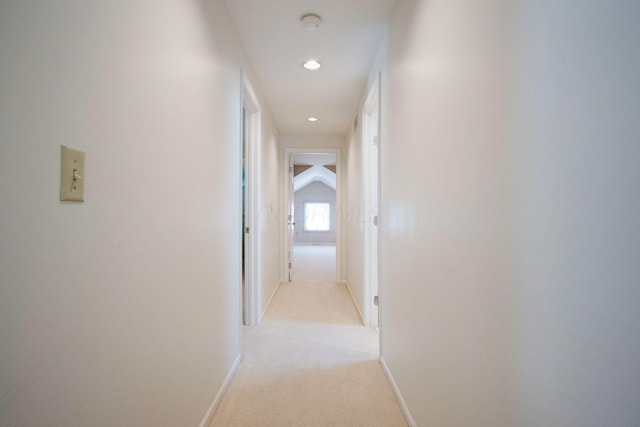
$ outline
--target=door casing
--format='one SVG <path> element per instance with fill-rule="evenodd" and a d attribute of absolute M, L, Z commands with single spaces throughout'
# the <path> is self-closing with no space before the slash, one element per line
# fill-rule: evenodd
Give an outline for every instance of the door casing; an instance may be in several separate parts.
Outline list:
<path fill-rule="evenodd" d="M 242 114 L 242 109 L 246 110 L 246 121 L 245 128 L 240 131 L 246 134 L 246 157 L 245 180 L 246 185 L 245 210 L 245 230 L 241 230 L 245 246 L 245 293 L 241 295 L 242 317 L 241 323 L 248 326 L 258 326 L 261 321 L 262 290 L 261 275 L 261 237 L 259 233 L 258 221 L 261 190 L 260 184 L 261 168 L 261 109 L 250 82 L 243 72 L 242 79 L 242 106 L 240 114 Z"/>
<path fill-rule="evenodd" d="M 380 306 L 373 303 L 375 297 L 380 298 L 379 273 L 380 243 L 380 226 L 382 219 L 380 205 L 380 157 L 381 129 L 380 110 L 381 78 L 379 73 L 368 91 L 363 110 L 362 143 L 363 197 L 365 213 L 364 242 L 364 267 L 365 293 L 364 322 L 366 326 L 379 327 Z"/>
<path fill-rule="evenodd" d="M 290 241 L 288 220 L 289 210 L 293 197 L 289 182 L 289 174 L 290 160 L 292 155 L 298 153 L 328 153 L 335 154 L 336 158 L 336 225 L 336 283 L 342 282 L 342 264 L 341 260 L 342 254 L 342 227 L 341 220 L 342 216 L 341 211 L 342 192 L 341 167 L 341 150 L 338 148 L 285 148 L 283 161 L 284 169 L 282 174 L 283 178 L 282 182 L 283 196 L 283 210 L 281 219 L 282 227 L 282 259 L 281 278 L 282 282 L 288 282 L 289 262 L 289 250 L 292 250 Z"/>

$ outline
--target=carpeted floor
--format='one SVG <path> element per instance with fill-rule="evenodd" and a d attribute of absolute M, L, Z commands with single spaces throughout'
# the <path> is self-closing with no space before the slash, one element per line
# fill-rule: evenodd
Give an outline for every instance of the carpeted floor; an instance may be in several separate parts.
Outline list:
<path fill-rule="evenodd" d="M 231 426 L 407 426 L 406 421 L 378 361 L 378 337 L 375 330 L 363 327 L 346 287 L 335 283 L 335 246 L 295 246 L 293 282 L 281 285 L 260 327 L 246 328 L 243 360 L 209 427 Z"/>

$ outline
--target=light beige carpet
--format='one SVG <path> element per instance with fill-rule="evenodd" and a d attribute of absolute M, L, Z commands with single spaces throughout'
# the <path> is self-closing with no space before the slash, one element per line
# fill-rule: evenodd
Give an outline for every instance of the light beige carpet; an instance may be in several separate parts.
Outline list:
<path fill-rule="evenodd" d="M 407 426 L 406 421 L 378 361 L 378 337 L 375 330 L 363 327 L 346 287 L 335 283 L 335 247 L 319 246 L 295 246 L 293 282 L 281 285 L 260 327 L 245 329 L 244 357 L 236 374 L 209 426 Z"/>

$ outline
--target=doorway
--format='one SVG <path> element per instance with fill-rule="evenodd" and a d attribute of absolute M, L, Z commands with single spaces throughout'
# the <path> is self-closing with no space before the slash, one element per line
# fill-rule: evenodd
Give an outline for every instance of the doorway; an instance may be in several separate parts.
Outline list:
<path fill-rule="evenodd" d="M 362 138 L 363 156 L 364 202 L 366 217 L 364 231 L 364 256 L 366 292 L 365 323 L 375 328 L 379 328 L 379 255 L 380 251 L 379 238 L 380 212 L 380 156 L 379 152 L 380 142 L 380 75 L 378 75 L 367 96 L 363 111 L 363 127 Z"/>
<path fill-rule="evenodd" d="M 335 252 L 334 276 L 336 283 L 340 281 L 340 225 L 339 218 L 341 194 L 340 187 L 340 149 L 297 149 L 291 148 L 285 150 L 285 164 L 287 168 L 284 174 L 284 198 L 287 208 L 284 235 L 282 276 L 286 282 L 296 281 L 296 248 L 304 246 L 315 246 L 319 253 L 319 246 L 333 247 Z M 309 252 L 308 247 L 305 253 Z"/>
<path fill-rule="evenodd" d="M 241 323 L 247 326 L 257 326 L 261 319 L 261 288 L 260 265 L 261 261 L 260 252 L 261 245 L 258 230 L 258 206 L 260 206 L 260 188 L 261 128 L 260 108 L 254 92 L 248 80 L 243 74 L 242 85 L 241 140 L 241 219 L 242 227 L 241 232 L 241 298 L 242 316 Z"/>

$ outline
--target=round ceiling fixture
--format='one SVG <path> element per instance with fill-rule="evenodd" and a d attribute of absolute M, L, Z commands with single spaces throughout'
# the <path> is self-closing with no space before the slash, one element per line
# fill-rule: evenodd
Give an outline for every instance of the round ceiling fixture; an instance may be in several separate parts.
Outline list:
<path fill-rule="evenodd" d="M 301 17 L 301 21 L 303 25 L 307 30 L 312 31 L 317 29 L 320 25 L 322 21 L 321 17 L 315 14 L 311 13 L 310 14 L 306 14 Z"/>
<path fill-rule="evenodd" d="M 318 61 L 314 59 L 310 59 L 303 63 L 303 67 L 306 69 L 314 71 L 320 69 L 323 65 Z"/>
<path fill-rule="evenodd" d="M 306 120 L 310 122 L 317 122 L 319 119 L 316 117 L 308 117 Z"/>

